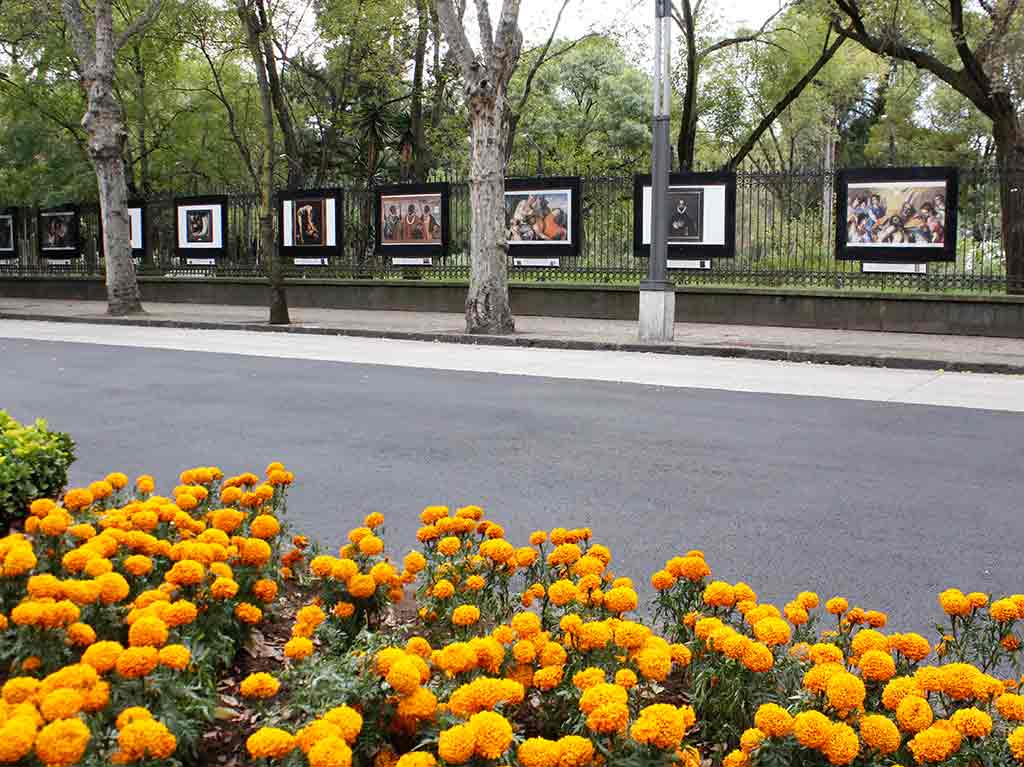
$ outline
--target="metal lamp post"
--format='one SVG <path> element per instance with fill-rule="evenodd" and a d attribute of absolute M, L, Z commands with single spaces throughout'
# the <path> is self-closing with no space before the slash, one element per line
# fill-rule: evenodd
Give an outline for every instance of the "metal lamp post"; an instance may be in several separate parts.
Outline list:
<path fill-rule="evenodd" d="M 647 279 L 640 283 L 639 337 L 641 341 L 671 341 L 674 335 L 675 285 L 667 279 L 667 203 L 671 157 L 669 137 L 671 46 L 671 27 L 670 0 L 655 0 L 654 88 L 651 206 L 651 239 Z"/>

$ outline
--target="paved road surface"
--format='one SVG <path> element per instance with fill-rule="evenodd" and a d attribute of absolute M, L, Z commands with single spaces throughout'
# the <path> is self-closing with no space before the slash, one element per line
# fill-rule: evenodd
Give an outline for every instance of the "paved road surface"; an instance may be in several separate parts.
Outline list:
<path fill-rule="evenodd" d="M 83 483 L 113 470 L 154 473 L 166 492 L 180 468 L 216 463 L 229 472 L 260 468 L 281 458 L 300 475 L 290 504 L 296 527 L 332 545 L 369 510 L 388 514 L 388 541 L 399 556 L 411 545 L 418 510 L 427 503 L 480 503 L 519 540 L 535 527 L 590 525 L 615 554 L 615 570 L 642 581 L 669 556 L 695 546 L 705 549 L 716 575 L 749 581 L 767 599 L 784 601 L 803 588 L 844 594 L 863 607 L 889 610 L 896 630 L 925 629 L 938 617 L 934 594 L 949 586 L 1000 592 L 1024 591 L 1018 546 L 1024 535 L 1019 475 L 1024 456 L 1024 382 L 1017 378 L 820 367 L 781 363 L 586 352 L 483 348 L 341 338 L 0 322 L 0 404 L 21 420 L 44 416 L 80 443 L 72 480 Z M 962 407 L 908 404 L 954 402 Z"/>

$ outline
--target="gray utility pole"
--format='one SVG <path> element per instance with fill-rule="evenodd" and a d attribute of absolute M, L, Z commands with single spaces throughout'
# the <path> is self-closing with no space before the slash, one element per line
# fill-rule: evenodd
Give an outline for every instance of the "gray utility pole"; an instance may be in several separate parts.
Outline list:
<path fill-rule="evenodd" d="M 641 341 L 670 341 L 674 338 L 675 285 L 667 279 L 667 202 L 671 156 L 669 137 L 669 117 L 671 93 L 670 77 L 671 65 L 671 0 L 655 0 L 654 96 L 651 207 L 651 238 L 647 279 L 640 283 L 639 337 Z"/>

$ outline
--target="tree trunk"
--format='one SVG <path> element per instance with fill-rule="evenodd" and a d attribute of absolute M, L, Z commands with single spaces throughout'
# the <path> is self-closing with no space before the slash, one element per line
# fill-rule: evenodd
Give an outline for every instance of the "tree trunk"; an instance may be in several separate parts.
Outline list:
<path fill-rule="evenodd" d="M 268 277 L 271 291 L 269 313 L 269 324 L 289 324 L 290 321 L 279 251 L 275 244 L 273 222 L 274 167 L 276 155 L 274 112 L 264 53 L 260 38 L 266 31 L 260 19 L 265 19 L 261 0 L 257 0 L 261 12 L 258 17 L 255 10 L 247 6 L 246 0 L 238 0 L 238 14 L 247 33 L 247 46 L 256 71 L 258 88 L 260 96 L 262 124 L 264 135 L 264 144 L 259 187 L 260 207 L 259 216 L 260 248 L 263 261 L 268 266 Z"/>
<path fill-rule="evenodd" d="M 1007 294 L 1024 294 L 1024 137 L 1021 133 L 1016 115 L 1011 113 L 994 121 L 993 125 L 999 174 L 1002 242 L 1006 260 L 1007 280 Z"/>
<path fill-rule="evenodd" d="M 140 174 L 138 187 L 144 195 L 149 196 L 152 190 L 150 181 L 148 152 L 147 145 L 147 129 L 148 117 L 146 87 L 147 83 L 145 67 L 142 61 L 141 46 L 137 41 L 133 46 L 132 66 L 136 77 L 136 83 L 138 107 L 138 114 L 136 125 Z"/>
<path fill-rule="evenodd" d="M 131 254 L 130 227 L 127 209 L 127 187 L 123 155 L 127 134 L 122 121 L 121 110 L 113 94 L 113 66 L 108 67 L 96 63 L 83 74 L 83 83 L 87 92 L 87 111 L 83 119 L 83 126 L 88 136 L 87 151 L 97 174 L 101 215 L 109 314 L 119 316 L 142 312 L 141 299 Z"/>
<path fill-rule="evenodd" d="M 427 164 L 427 153 L 425 143 L 425 128 L 423 116 L 423 84 L 427 39 L 429 27 L 429 17 L 427 11 L 427 0 L 416 0 L 418 23 L 414 60 L 410 115 L 410 132 L 412 139 L 413 154 L 412 161 L 412 176 L 415 181 L 422 182 L 426 180 Z"/>
<path fill-rule="evenodd" d="M 263 48 L 269 86 L 273 105 L 281 131 L 288 163 L 288 187 L 299 188 L 304 184 L 305 178 L 304 165 L 293 121 L 288 106 L 278 72 L 264 7 L 261 0 L 259 7 L 262 22 L 267 31 L 263 37 Z"/>
<path fill-rule="evenodd" d="M 504 94 L 491 91 L 470 97 L 471 127 L 471 157 L 470 190 L 471 223 L 470 232 L 471 270 L 469 290 L 466 302 L 466 330 L 473 334 L 502 334 L 514 332 L 514 323 L 508 299 L 507 268 L 507 248 L 504 211 L 504 187 L 505 159 L 503 133 L 503 112 Z M 485 82 L 484 87 L 489 90 L 490 84 Z"/>
<path fill-rule="evenodd" d="M 682 4 L 686 50 L 686 75 L 682 117 L 677 142 L 678 163 L 681 170 L 692 170 L 695 153 L 697 121 L 697 92 L 699 63 L 697 54 L 695 25 L 690 0 L 683 0 Z"/>

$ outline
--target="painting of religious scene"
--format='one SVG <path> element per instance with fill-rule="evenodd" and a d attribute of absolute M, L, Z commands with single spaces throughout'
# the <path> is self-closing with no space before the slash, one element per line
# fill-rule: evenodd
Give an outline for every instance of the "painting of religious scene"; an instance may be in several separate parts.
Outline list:
<path fill-rule="evenodd" d="M 413 195 L 381 195 L 381 242 L 382 246 L 393 245 L 442 245 L 441 193 Z"/>
<path fill-rule="evenodd" d="M 703 208 L 704 188 L 668 188 L 668 203 L 669 213 L 667 217 L 668 235 L 668 244 L 693 243 L 703 242 Z"/>
<path fill-rule="evenodd" d="M 212 243 L 214 239 L 213 226 L 213 209 L 206 208 L 186 211 L 186 243 L 197 244 Z"/>
<path fill-rule="evenodd" d="M 566 188 L 557 190 L 511 191 L 505 192 L 505 210 L 506 234 L 509 244 L 522 245 L 549 243 L 550 242 L 572 244 L 571 222 L 572 218 L 572 192 Z"/>
<path fill-rule="evenodd" d="M 76 213 L 69 211 L 45 212 L 40 214 L 41 224 L 42 249 L 46 251 L 62 251 L 73 250 L 77 248 L 75 220 Z"/>
<path fill-rule="evenodd" d="M 293 204 L 294 220 L 292 229 L 294 246 L 312 247 L 325 246 L 327 242 L 325 219 L 325 201 L 322 197 L 314 199 L 296 199 Z"/>
<path fill-rule="evenodd" d="M 945 242 L 946 214 L 946 181 L 897 181 L 873 183 L 852 183 L 848 185 L 847 203 L 846 242 L 849 247 L 943 247 Z"/>

